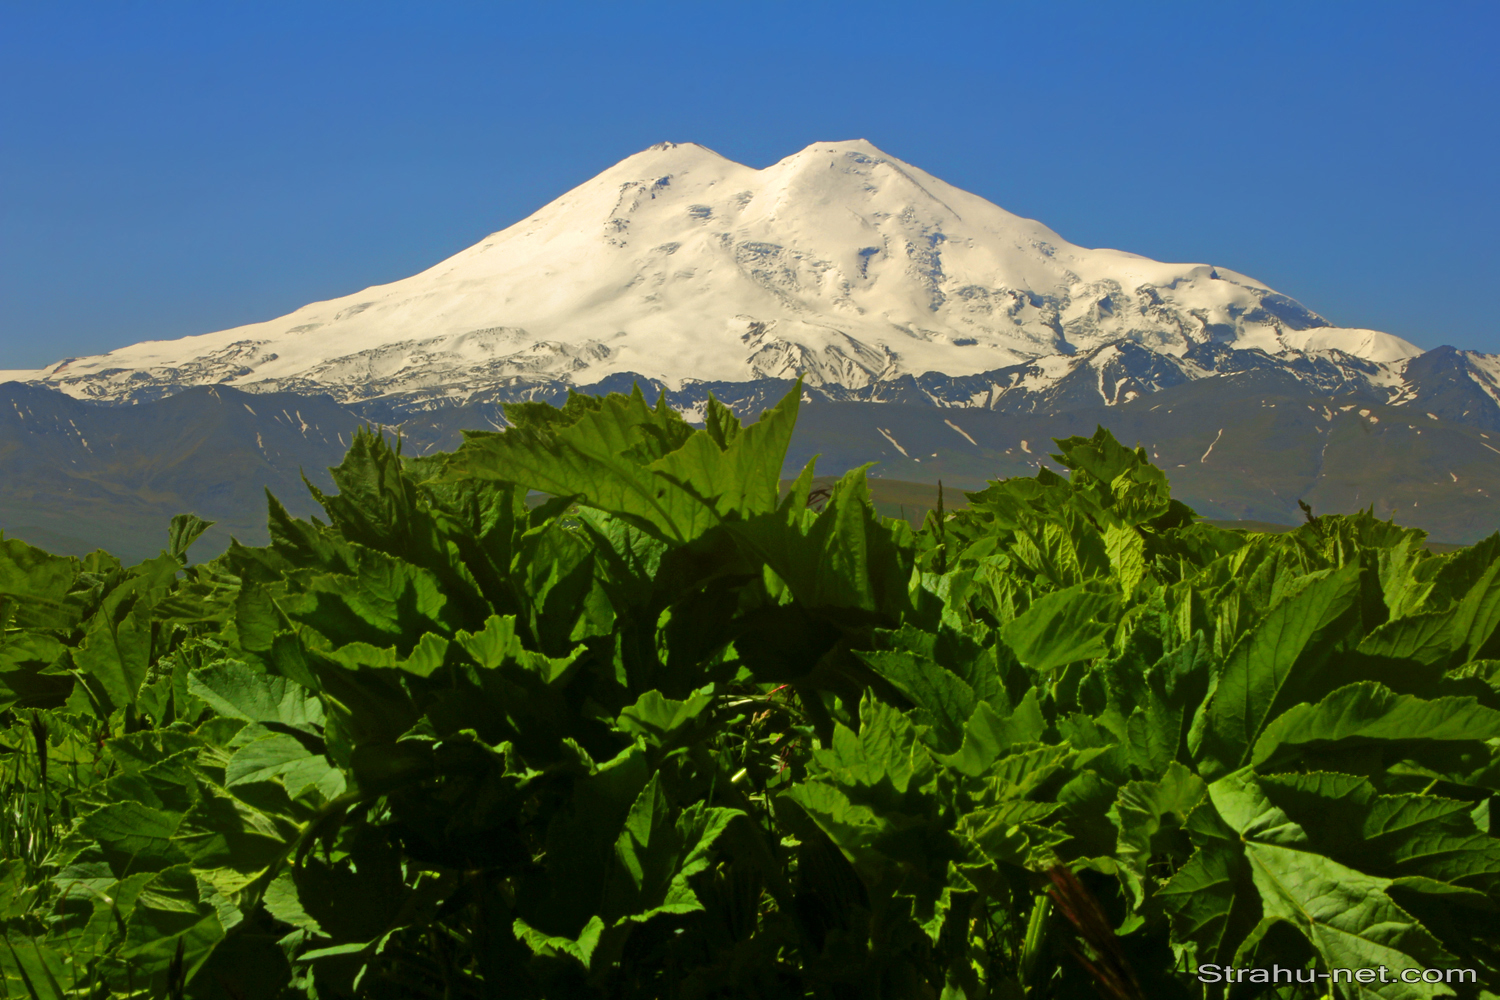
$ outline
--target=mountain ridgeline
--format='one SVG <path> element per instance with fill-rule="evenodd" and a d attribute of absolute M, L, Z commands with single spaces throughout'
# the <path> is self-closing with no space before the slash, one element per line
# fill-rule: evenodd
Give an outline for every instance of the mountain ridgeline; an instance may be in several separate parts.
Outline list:
<path fill-rule="evenodd" d="M 1474 541 L 1500 528 L 1500 428 L 1495 406 L 1450 371 L 1458 352 L 1448 351 L 1449 373 L 1433 362 L 1422 395 L 1395 406 L 1387 396 L 1342 384 L 1331 394 L 1278 366 L 1248 366 L 1215 378 L 1180 382 L 1112 405 L 1066 389 L 1016 409 L 936 406 L 920 397 L 878 401 L 804 385 L 804 403 L 786 463 L 789 476 L 815 454 L 827 474 L 875 461 L 871 483 L 878 501 L 885 481 L 946 483 L 950 504 L 990 480 L 1033 473 L 1049 460 L 1053 438 L 1088 434 L 1103 424 L 1124 441 L 1145 445 L 1154 462 L 1171 473 L 1176 494 L 1207 518 L 1299 523 L 1299 499 L 1322 513 L 1367 509 L 1450 542 Z M 457 449 L 464 429 L 503 429 L 505 402 L 526 398 L 562 404 L 568 390 L 498 393 L 457 404 L 407 409 L 382 400 L 343 405 L 326 396 L 245 392 L 227 387 L 194 387 L 160 400 L 122 407 L 85 402 L 48 388 L 9 382 L 0 386 L 0 529 L 56 551 L 78 554 L 103 546 L 127 556 L 144 557 L 161 549 L 169 517 L 187 510 L 216 521 L 203 546 L 221 548 L 232 534 L 248 544 L 265 542 L 265 489 L 302 517 L 311 513 L 302 474 L 323 489 L 357 427 L 374 425 L 400 435 L 407 455 Z M 794 383 L 770 379 L 672 392 L 651 381 L 616 377 L 588 392 L 630 391 L 634 384 L 694 417 L 711 391 L 752 420 Z"/>
<path fill-rule="evenodd" d="M 1030 474 L 1048 461 L 1049 440 L 1108 427 L 1123 441 L 1145 445 L 1187 500 L 1209 518 L 1299 522 L 1299 501 L 1329 513 L 1366 508 L 1457 543 L 1500 529 L 1500 357 L 1445 346 L 1426 351 L 1386 332 L 1342 327 L 1256 279 L 1214 264 L 1159 262 L 1118 250 L 1085 248 L 860 141 L 817 143 L 763 170 L 740 165 L 698 145 L 664 143 L 625 159 L 508 228 L 419 274 L 243 327 L 171 341 L 150 341 L 29 371 L 0 371 L 0 528 L 65 552 L 103 545 L 129 556 L 156 552 L 168 517 L 188 509 L 218 521 L 209 543 L 264 539 L 264 489 L 296 505 L 304 471 L 318 486 L 361 424 L 399 432 L 409 455 L 456 449 L 463 430 L 505 428 L 504 404 L 631 390 L 635 384 L 700 423 L 710 395 L 753 420 L 801 378 L 804 406 L 788 468 L 818 453 L 825 473 L 875 461 L 878 478 L 973 488 L 998 477 Z"/>
<path fill-rule="evenodd" d="M 642 376 L 672 386 L 797 378 L 833 393 L 888 393 L 905 378 L 931 382 L 938 398 L 985 406 L 996 396 L 1043 394 L 1080 370 L 1109 364 L 1114 345 L 1134 344 L 1162 359 L 1151 379 L 1167 384 L 1217 372 L 1218 347 L 1261 351 L 1293 363 L 1326 357 L 1356 380 L 1394 388 L 1418 347 L 1388 333 L 1339 327 L 1296 300 L 1246 275 L 1208 263 L 1164 263 L 1118 250 L 1083 247 L 858 140 L 815 144 L 762 170 L 740 165 L 696 144 L 662 144 L 625 159 L 508 228 L 412 277 L 309 305 L 277 319 L 174 341 L 150 341 L 8 377 L 47 384 L 79 397 L 118 402 L 158 398 L 192 385 L 219 384 L 256 391 L 325 393 L 345 403 L 381 399 L 416 406 L 528 386 L 591 385 L 622 375 Z"/>

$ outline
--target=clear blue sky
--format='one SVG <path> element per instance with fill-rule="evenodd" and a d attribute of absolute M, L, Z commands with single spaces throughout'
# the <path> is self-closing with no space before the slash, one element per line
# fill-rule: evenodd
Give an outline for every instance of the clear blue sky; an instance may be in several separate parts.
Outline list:
<path fill-rule="evenodd" d="M 1087 246 L 1113 246 L 1165 260 L 1211 262 L 1253 275 L 1343 325 L 1384 329 L 1419 343 L 1500 351 L 1496 302 L 1500 4 L 1386 3 L 707 3 L 23 3 L 0 0 L 0 369 L 231 327 L 414 273 L 506 226 L 627 155 L 660 140 L 697 141 L 739 161 L 762 167 L 815 141 L 858 137 Z"/>

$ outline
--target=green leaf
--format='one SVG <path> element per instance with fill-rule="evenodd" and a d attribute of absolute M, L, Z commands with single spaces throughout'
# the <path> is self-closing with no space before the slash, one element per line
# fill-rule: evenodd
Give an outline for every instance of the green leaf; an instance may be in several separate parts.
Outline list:
<path fill-rule="evenodd" d="M 65 702 L 73 687 L 73 678 L 67 670 L 69 649 L 50 635 L 37 632 L 21 632 L 6 637 L 0 648 L 0 711 L 15 705 L 25 707 L 53 707 Z"/>
<path fill-rule="evenodd" d="M 1398 979 L 1402 970 L 1436 967 L 1452 960 L 1436 938 L 1385 894 L 1391 880 L 1372 877 L 1319 855 L 1277 845 L 1249 842 L 1245 851 L 1267 918 L 1289 921 L 1312 943 L 1326 968 L 1357 969 L 1388 968 Z M 1392 997 L 1434 995 L 1429 988 L 1386 986 L 1375 996 Z"/>
<path fill-rule="evenodd" d="M 164 870 L 141 888 L 127 922 L 123 954 L 131 960 L 135 972 L 149 974 L 166 970 L 182 941 L 185 978 L 190 978 L 224 936 L 224 928 L 212 904 L 204 900 L 204 888 L 187 865 L 180 865 Z"/>
<path fill-rule="evenodd" d="M 1444 903 L 1451 903 L 1493 914 L 1496 909 L 1495 905 L 1486 894 L 1477 890 L 1420 876 L 1404 876 L 1392 880 L 1392 888 L 1399 892 L 1404 891 L 1422 895 L 1436 897 Z"/>
<path fill-rule="evenodd" d="M 1398 879 L 1425 879 L 1431 882 L 1476 884 L 1483 887 L 1500 873 L 1500 840 L 1476 829 L 1471 803 L 1436 796 L 1412 794 L 1380 795 L 1368 779 L 1344 774 L 1317 772 L 1266 776 L 1257 782 L 1268 799 L 1305 830 L 1319 852 L 1370 873 Z"/>
<path fill-rule="evenodd" d="M 1445 562 L 1441 557 L 1436 558 L 1426 549 L 1424 536 L 1414 531 L 1376 553 L 1383 599 L 1391 619 L 1396 620 L 1410 616 L 1422 610 L 1433 588 L 1433 573 Z"/>
<path fill-rule="evenodd" d="M 651 777 L 645 749 L 638 743 L 623 750 L 586 779 L 574 781 L 569 806 L 553 815 L 545 830 L 545 874 L 527 881 L 527 891 L 517 899 L 516 911 L 528 925 L 548 934 L 576 937 L 601 908 L 601 898 L 610 878 L 615 845 L 627 820 Z"/>
<path fill-rule="evenodd" d="M 870 499 L 864 466 L 846 473 L 834 486 L 831 497 L 821 513 L 791 507 L 726 525 L 731 534 L 772 569 L 805 608 L 854 609 L 893 617 L 907 606 L 913 559 L 909 530 L 882 522 Z"/>
<path fill-rule="evenodd" d="M 383 937 L 402 917 L 403 910 L 413 902 L 412 891 L 402 879 L 402 854 L 367 829 L 343 838 L 349 854 L 338 862 L 330 863 L 310 854 L 299 865 L 282 871 L 268 886 L 265 897 L 267 909 L 277 918 L 325 937 L 318 949 L 353 945 L 356 952 Z"/>
<path fill-rule="evenodd" d="M 1378 683 L 1366 681 L 1341 687 L 1315 704 L 1297 704 L 1273 720 L 1255 743 L 1250 765 L 1260 768 L 1272 759 L 1280 760 L 1304 750 L 1342 742 L 1413 741 L 1483 741 L 1500 737 L 1500 711 L 1485 707 L 1471 697 L 1446 697 L 1427 701 L 1411 695 L 1399 695 Z"/>
<path fill-rule="evenodd" d="M 645 693 L 632 705 L 624 709 L 615 723 L 622 732 L 643 737 L 649 742 L 658 745 L 665 745 L 676 731 L 694 723 L 711 704 L 713 696 L 713 685 L 695 691 L 688 699 L 682 701 L 667 698 L 654 690 Z"/>
<path fill-rule="evenodd" d="M 270 591 L 264 586 L 252 580 L 246 580 L 235 597 L 235 622 L 240 644 L 244 649 L 258 653 L 268 653 L 272 648 L 277 632 L 292 626 L 276 605 Z"/>
<path fill-rule="evenodd" d="M 283 733 L 272 733 L 241 746 L 230 758 L 225 772 L 225 786 L 232 790 L 238 785 L 279 780 L 290 798 L 297 799 L 309 789 L 315 789 L 323 801 L 330 801 L 344 792 L 346 783 L 342 772 L 330 765 L 324 755 L 311 752 L 302 741 Z"/>
<path fill-rule="evenodd" d="M 914 784 L 919 787 L 929 779 L 934 770 L 932 759 L 918 738 L 915 727 L 902 712 L 867 693 L 860 703 L 860 729 L 858 734 L 841 724 L 836 724 L 832 748 L 813 752 L 815 760 L 842 784 L 872 787 L 886 784 L 897 793 L 903 793 Z"/>
<path fill-rule="evenodd" d="M 1455 635 L 1456 616 L 1448 610 L 1418 614 L 1384 623 L 1369 633 L 1360 643 L 1358 650 L 1363 654 L 1393 659 L 1410 660 L 1426 666 L 1446 664 L 1463 640 L 1463 635 Z"/>
<path fill-rule="evenodd" d="M 1454 633 L 1466 650 L 1465 659 L 1475 659 L 1500 624 L 1500 558 L 1496 558 L 1455 609 Z"/>
<path fill-rule="evenodd" d="M 522 645 L 516 634 L 516 620 L 514 616 L 491 616 L 486 620 L 484 629 L 476 633 L 460 631 L 454 639 L 474 660 L 482 668 L 488 670 L 497 669 L 520 653 Z"/>
<path fill-rule="evenodd" d="M 942 763 L 970 777 L 980 777 L 1015 744 L 1031 743 L 1041 739 L 1047 725 L 1039 705 L 1037 690 L 1033 687 L 1009 715 L 1002 717 L 986 702 L 980 702 L 965 724 L 962 745 L 956 753 L 937 757 Z"/>
<path fill-rule="evenodd" d="M 179 514 L 172 518 L 169 529 L 169 552 L 181 565 L 188 565 L 187 553 L 192 544 L 215 522 L 205 520 L 193 514 Z"/>
<path fill-rule="evenodd" d="M 623 879 L 625 899 L 615 900 L 612 908 L 622 915 L 642 911 L 646 900 L 662 896 L 675 866 L 676 832 L 667 800 L 660 787 L 659 776 L 654 774 L 636 800 L 627 816 L 624 828 L 615 844 L 615 854 Z"/>
<path fill-rule="evenodd" d="M 400 456 L 400 437 L 396 438 L 394 449 L 382 434 L 367 428 L 358 428 L 340 465 L 328 471 L 340 493 L 331 497 L 308 485 L 315 497 L 328 515 L 331 523 L 345 539 L 389 553 L 415 559 L 414 548 L 432 540 L 413 537 L 431 530 L 430 517 L 421 509 L 416 485 L 403 471 Z"/>
<path fill-rule="evenodd" d="M 135 801 L 126 800 L 109 804 L 82 818 L 78 825 L 78 832 L 100 843 L 118 878 L 144 870 L 157 870 L 187 860 L 173 840 L 182 815 Z"/>
<path fill-rule="evenodd" d="M 1109 817 L 1118 830 L 1116 856 L 1123 869 L 1131 874 L 1129 884 L 1137 909 L 1145 899 L 1145 886 L 1149 884 L 1148 869 L 1154 856 L 1169 848 L 1166 839 L 1174 830 L 1181 829 L 1188 815 L 1203 798 L 1207 787 L 1203 780 L 1173 760 L 1159 781 L 1128 783 L 1120 788 L 1116 801 L 1109 809 Z"/>
<path fill-rule="evenodd" d="M 513 924 L 513 932 L 534 954 L 545 957 L 566 956 L 576 960 L 586 971 L 590 966 L 593 954 L 605 929 L 605 922 L 595 914 L 576 937 L 547 934 L 534 928 L 521 918 L 516 918 Z"/>
<path fill-rule="evenodd" d="M 1110 566 L 1104 539 L 1098 528 L 1088 519 L 1067 508 L 1051 513 L 1050 519 L 1021 518 L 1021 528 L 1016 535 L 1011 555 L 1038 577 L 1059 588 L 1073 587 L 1108 573 Z"/>
<path fill-rule="evenodd" d="M 975 710 L 976 700 L 973 689 L 962 679 L 941 665 L 909 651 L 893 650 L 856 652 L 856 656 L 889 681 L 923 712 L 922 718 L 934 727 L 935 745 L 939 751 L 956 751 L 963 742 L 966 723 Z"/>
<path fill-rule="evenodd" d="M 1046 672 L 1076 661 L 1092 659 L 1108 652 L 1107 638 L 1114 630 L 1119 610 L 1119 596 L 1095 583 L 1084 583 L 1045 595 L 1034 602 L 1028 610 L 1001 628 L 1000 635 L 1022 663 L 1035 671 Z"/>
<path fill-rule="evenodd" d="M 741 519 L 773 511 L 777 505 L 780 473 L 797 416 L 802 391 L 799 383 L 776 406 L 764 412 L 757 423 L 742 428 L 732 412 L 710 396 L 705 412 L 706 428 L 688 437 L 680 448 L 657 459 L 649 468 L 660 477 L 711 504 L 717 519 L 733 517 Z"/>
<path fill-rule="evenodd" d="M 698 802 L 675 817 L 655 774 L 635 801 L 614 846 L 616 864 L 604 898 L 605 913 L 617 921 L 643 922 L 658 914 L 681 914 L 704 908 L 689 884 L 690 878 L 708 867 L 714 843 L 735 817 L 744 815 L 737 810 L 707 807 Z"/>
<path fill-rule="evenodd" d="M 516 619 L 512 616 L 492 616 L 486 621 L 484 630 L 477 633 L 458 632 L 454 641 L 467 652 L 482 669 L 497 670 L 507 665 L 518 666 L 546 685 L 553 685 L 565 679 L 582 653 L 583 647 L 575 648 L 570 655 L 563 657 L 548 657 L 525 648 L 516 632 Z"/>
<path fill-rule="evenodd" d="M 1074 750 L 1065 745 L 1044 745 L 1009 754 L 999 759 L 984 775 L 985 789 L 975 798 L 982 804 L 991 804 L 1011 799 L 1027 798 L 1065 769 L 1074 757 Z"/>
<path fill-rule="evenodd" d="M 152 627 L 149 614 L 144 606 L 138 605 L 117 624 L 102 613 L 92 620 L 86 640 L 73 656 L 80 669 L 97 680 L 116 708 L 133 704 L 150 667 L 152 647 Z"/>
<path fill-rule="evenodd" d="M 1144 538 L 1133 526 L 1111 525 L 1104 530 L 1105 546 L 1113 574 L 1118 578 L 1122 592 L 1128 598 L 1133 594 L 1147 573 L 1147 567 Z"/>
<path fill-rule="evenodd" d="M 1195 966 L 1231 963 L 1243 939 L 1261 920 L 1262 906 L 1249 863 L 1242 852 L 1216 842 L 1199 848 L 1158 892 L 1163 908 L 1170 915 L 1173 943 L 1191 953 Z"/>
<path fill-rule="evenodd" d="M 1353 564 L 1344 569 L 1308 575 L 1268 613 L 1264 619 L 1231 650 L 1211 698 L 1200 711 L 1203 725 L 1195 725 L 1190 744 L 1200 774 L 1209 779 L 1241 767 L 1265 725 L 1298 700 L 1298 695 L 1310 685 L 1316 664 L 1298 664 L 1317 634 L 1334 623 L 1354 607 L 1359 594 L 1359 567 Z"/>
<path fill-rule="evenodd" d="M 406 656 L 425 632 L 434 631 L 451 634 L 457 622 L 450 621 L 450 610 L 441 580 L 430 571 L 373 549 L 354 545 L 357 561 L 356 574 L 319 574 L 300 578 L 306 589 L 282 602 L 288 616 L 319 631 L 336 647 L 353 642 L 364 642 L 377 647 L 395 646 Z"/>
<path fill-rule="evenodd" d="M 0 538 L 0 614 L 9 606 L 16 608 L 14 623 L 23 628 L 67 627 L 76 621 L 76 613 L 67 607 L 68 595 L 79 575 L 79 562 L 75 558 L 51 555 L 20 540 Z"/>
<path fill-rule="evenodd" d="M 29 935 L 3 931 L 3 949 L 0 953 L 0 989 L 5 988 L 5 980 L 19 979 L 32 1000 L 66 1000 L 67 995 L 60 983 L 72 980 L 67 961 L 53 949 L 45 946 Z"/>
<path fill-rule="evenodd" d="M 1100 426 L 1091 438 L 1074 437 L 1054 440 L 1061 454 L 1052 456 L 1072 472 L 1073 485 L 1090 488 L 1104 507 L 1127 524 L 1134 525 L 1164 515 L 1170 507 L 1170 492 L 1165 474 L 1149 462 L 1144 448 L 1131 449 L 1120 444 L 1110 431 Z M 1189 520 L 1193 515 L 1189 509 L 1184 516 Z"/>
<path fill-rule="evenodd" d="M 280 873 L 267 887 L 263 900 L 266 910 L 276 919 L 320 937 L 328 936 L 315 917 L 308 913 L 301 901 L 294 871 L 288 870 Z"/>
<path fill-rule="evenodd" d="M 725 518 L 768 512 L 775 507 L 779 474 L 801 396 L 800 384 L 753 427 L 730 430 L 732 419 L 717 403 L 712 404 L 710 427 L 696 432 L 662 399 L 654 409 L 647 406 L 637 386 L 631 396 L 611 395 L 594 405 L 543 419 L 539 412 L 503 434 L 472 434 L 454 458 L 454 468 L 479 477 L 511 480 L 556 496 L 574 496 L 587 505 L 615 513 L 663 541 L 680 544 L 698 537 Z"/>
<path fill-rule="evenodd" d="M 221 868 L 238 874 L 216 883 L 222 888 L 238 883 L 244 885 L 286 853 L 299 833 L 299 828 L 287 820 L 267 814 L 240 800 L 213 788 L 206 788 L 199 800 L 183 817 L 172 837 L 172 844 L 181 849 L 198 869 Z"/>
<path fill-rule="evenodd" d="M 216 712 L 226 717 L 260 723 L 277 723 L 300 728 L 321 727 L 325 721 L 322 705 L 317 695 L 288 678 L 259 672 L 241 661 L 225 660 L 194 670 L 188 677 L 188 691 L 209 705 Z"/>
<path fill-rule="evenodd" d="M 140 774 L 153 766 L 187 751 L 205 746 L 207 741 L 198 735 L 174 730 L 146 730 L 110 739 L 104 745 L 110 757 L 123 773 L 129 775 Z"/>
<path fill-rule="evenodd" d="M 838 848 L 848 854 L 857 854 L 873 845 L 890 825 L 868 805 L 854 803 L 843 789 L 823 781 L 808 781 L 791 785 L 780 797 L 801 808 Z"/>
<path fill-rule="evenodd" d="M 1209 800 L 1188 819 L 1200 843 L 1199 854 L 1161 891 L 1179 938 L 1198 948 L 1197 961 L 1231 959 L 1234 950 L 1256 940 L 1275 920 L 1296 927 L 1316 951 L 1325 968 L 1385 968 L 1395 971 L 1439 966 L 1453 960 L 1438 940 L 1385 893 L 1393 881 L 1341 864 L 1319 852 L 1307 832 L 1279 808 L 1252 774 L 1242 771 L 1209 785 Z M 1259 907 L 1246 900 L 1237 923 L 1230 922 L 1228 906 L 1244 894 L 1247 871 Z M 1412 997 L 1423 995 L 1419 988 L 1386 986 L 1379 996 Z"/>
<path fill-rule="evenodd" d="M 997 863 L 1035 871 L 1042 870 L 1057 862 L 1055 848 L 1070 838 L 1066 831 L 1048 826 L 1045 822 L 1062 807 L 1057 803 L 1028 801 L 1012 799 L 968 813 L 959 821 L 956 832 L 982 854 Z"/>

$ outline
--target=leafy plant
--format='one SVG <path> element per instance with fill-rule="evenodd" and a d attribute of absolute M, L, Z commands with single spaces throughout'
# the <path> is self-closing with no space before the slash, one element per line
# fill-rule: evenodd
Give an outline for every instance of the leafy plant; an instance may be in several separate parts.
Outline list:
<path fill-rule="evenodd" d="M 269 499 L 271 543 L 191 565 L 186 553 L 207 522 L 176 518 L 162 556 L 128 568 L 101 552 L 79 561 L 0 539 L 0 930 L 5 995 L 44 997 L 907 998 L 1129 996 L 1490 996 L 1500 989 L 1500 838 L 1500 535 L 1448 556 L 1428 553 L 1421 534 L 1372 517 L 1323 515 L 1282 536 L 1247 535 L 1200 525 L 1145 456 L 1100 432 L 1057 442 L 1068 473 L 994 482 L 959 512 L 934 511 L 920 530 L 874 513 L 861 469 L 813 497 L 811 464 L 785 491 L 778 480 L 799 404 L 796 390 L 750 427 L 713 402 L 700 429 L 635 394 L 509 407 L 509 430 L 471 434 L 455 454 L 409 460 L 374 432 L 357 435 L 315 520 L 297 520 Z M 1201 982 L 1199 966 L 1272 967 L 1302 971 L 1385 966 L 1390 978 L 1374 984 Z M 1400 970 L 1473 969 L 1477 982 L 1403 984 Z"/>

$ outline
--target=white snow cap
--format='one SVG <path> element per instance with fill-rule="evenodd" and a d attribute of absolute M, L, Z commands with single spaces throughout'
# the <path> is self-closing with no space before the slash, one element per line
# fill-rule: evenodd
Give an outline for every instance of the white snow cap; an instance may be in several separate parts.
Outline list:
<path fill-rule="evenodd" d="M 1307 353 L 1336 350 L 1370 360 L 1389 363 L 1402 361 L 1423 353 L 1422 349 L 1401 338 L 1382 332 L 1365 329 L 1324 327 L 1300 331 L 1283 332 L 1282 341 L 1287 347 Z"/>
<path fill-rule="evenodd" d="M 249 389 L 316 389 L 349 399 L 420 390 L 458 396 L 507 380 L 593 382 L 613 373 L 634 372 L 677 386 L 685 379 L 737 381 L 802 374 L 811 382 L 857 386 L 907 373 L 973 374 L 1032 359 L 1073 354 L 1124 338 L 1173 355 L 1209 339 L 1276 352 L 1338 350 L 1381 361 L 1418 354 L 1417 348 L 1385 333 L 1330 328 L 1324 319 L 1248 277 L 1206 264 L 1162 263 L 1122 251 L 1076 247 L 1045 226 L 952 186 L 862 140 L 816 143 L 764 169 L 748 168 L 694 143 L 661 143 L 627 158 L 508 228 L 412 277 L 305 307 L 278 319 L 180 340 L 146 342 L 31 374 L 76 395 L 120 399 L 148 384 L 221 383 Z"/>

